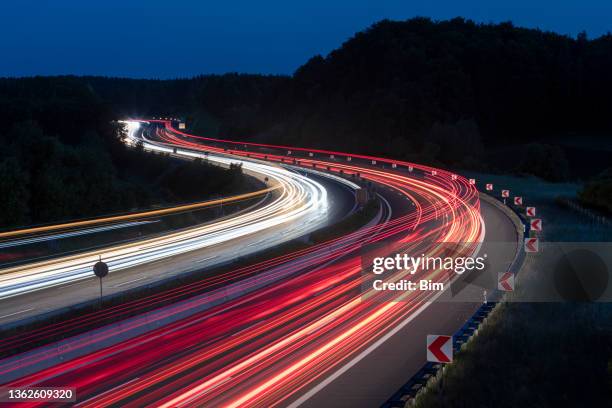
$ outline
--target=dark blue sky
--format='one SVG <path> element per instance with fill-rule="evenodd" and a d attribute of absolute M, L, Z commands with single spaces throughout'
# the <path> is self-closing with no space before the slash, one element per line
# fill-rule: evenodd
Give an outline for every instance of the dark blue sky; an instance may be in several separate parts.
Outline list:
<path fill-rule="evenodd" d="M 504 0 L 394 0 L 390 1 L 334 0 L 235 1 L 139 0 L 7 0 L 2 6 L 0 25 L 0 76 L 72 74 L 92 74 L 119 76 L 168 78 L 206 73 L 221 73 L 231 71 L 258 73 L 291 73 L 315 53 L 325 54 L 337 47 L 354 33 L 383 18 L 400 20 L 419 15 L 440 19 L 462 16 L 482 22 L 512 21 L 517 25 L 540 28 L 574 36 L 584 29 L 592 38 L 612 30 L 612 1 L 587 0 L 577 1 L 551 0 L 546 1 Z"/>

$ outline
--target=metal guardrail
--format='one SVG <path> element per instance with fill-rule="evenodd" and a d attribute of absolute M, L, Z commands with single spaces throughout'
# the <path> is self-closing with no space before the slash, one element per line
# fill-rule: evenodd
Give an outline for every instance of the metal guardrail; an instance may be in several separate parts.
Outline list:
<path fill-rule="evenodd" d="M 415 399 L 417 395 L 426 385 L 430 379 L 435 377 L 442 368 L 442 364 L 437 363 L 427 362 L 417 373 L 384 403 L 380 408 L 403 408 L 409 403 Z M 482 304 L 470 318 L 466 321 L 462 327 L 453 334 L 453 353 L 459 352 L 461 347 L 471 339 L 484 321 L 495 308 L 498 302 L 488 302 Z M 487 202 L 495 201 L 499 206 L 503 206 L 504 212 L 517 227 L 518 238 L 524 238 L 529 237 L 529 228 L 524 216 L 516 209 L 503 203 L 498 199 L 487 195 Z M 525 258 L 525 253 L 522 249 L 522 239 L 518 242 L 517 254 L 509 269 L 516 274 L 519 272 Z M 509 210 L 517 217 L 519 222 L 525 227 L 524 231 L 519 231 L 516 222 L 518 221 L 505 212 Z"/>
<path fill-rule="evenodd" d="M 436 376 L 442 368 L 442 364 L 437 363 L 427 362 L 423 367 L 386 402 L 380 408 L 403 408 L 411 401 L 415 399 L 418 392 L 422 390 L 430 379 Z M 498 302 L 487 302 L 486 304 L 482 304 L 472 317 L 467 320 L 462 327 L 453 334 L 453 353 L 459 352 L 462 346 L 470 340 L 490 313 L 495 307 Z"/>

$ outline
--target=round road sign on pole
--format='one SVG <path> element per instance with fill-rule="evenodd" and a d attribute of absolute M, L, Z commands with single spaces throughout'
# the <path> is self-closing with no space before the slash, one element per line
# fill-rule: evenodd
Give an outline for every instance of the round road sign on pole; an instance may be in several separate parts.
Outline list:
<path fill-rule="evenodd" d="M 100 260 L 94 264 L 93 270 L 95 275 L 99 277 L 100 289 L 100 309 L 102 306 L 102 302 L 103 292 L 102 281 L 103 277 L 107 276 L 109 271 L 108 265 L 104 262 L 101 260 L 101 256 L 100 255 Z"/>
<path fill-rule="evenodd" d="M 109 269 L 107 264 L 100 260 L 100 261 L 96 262 L 96 263 L 93 268 L 94 274 L 100 278 L 102 278 L 108 275 Z"/>

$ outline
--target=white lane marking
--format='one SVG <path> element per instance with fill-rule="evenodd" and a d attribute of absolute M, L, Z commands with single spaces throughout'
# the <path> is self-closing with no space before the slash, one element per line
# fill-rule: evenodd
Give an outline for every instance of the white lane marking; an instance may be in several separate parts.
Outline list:
<path fill-rule="evenodd" d="M 0 315 L 0 319 L 2 319 L 16 315 L 28 312 L 33 310 L 36 308 L 28 308 L 30 309 L 26 309 L 16 312 L 1 316 Z"/>
<path fill-rule="evenodd" d="M 142 221 L 119 224 L 115 224 L 107 226 L 88 229 L 42 236 L 17 240 L 8 241 L 0 243 L 0 248 L 12 247 L 47 241 L 67 238 L 91 234 L 126 228 L 159 222 L 161 220 L 153 220 L 149 221 Z"/>
<path fill-rule="evenodd" d="M 204 394 L 205 394 L 217 388 L 231 380 L 233 377 L 231 376 L 227 378 L 211 387 L 207 388 L 193 396 L 187 400 L 177 405 L 177 407 L 180 407 L 185 405 L 191 402 Z"/>
<path fill-rule="evenodd" d="M 196 262 L 196 263 L 200 263 L 213 259 L 218 258 L 218 256 L 211 256 L 213 257 L 209 257 L 201 259 L 197 261 Z"/>
<path fill-rule="evenodd" d="M 124 282 L 118 284 L 113 286 L 114 288 L 120 287 L 127 284 L 139 281 L 147 278 L 147 276 L 145 276 L 132 280 Z"/>
<path fill-rule="evenodd" d="M 392 213 L 392 208 L 389 202 L 381 195 L 377 193 L 376 193 L 379 198 L 383 201 L 386 206 L 388 210 L 388 213 L 385 219 L 384 223 L 386 223 L 390 220 Z"/>
<path fill-rule="evenodd" d="M 430 300 L 423 304 L 417 311 L 402 322 L 393 329 L 363 351 L 353 359 L 319 383 L 288 406 L 287 408 L 297 408 L 332 382 L 350 369 L 389 339 L 396 334 L 434 302 L 439 297 L 447 291 L 440 291 Z M 480 219 L 482 227 L 481 236 L 480 234 L 481 239 L 484 239 L 485 233 L 485 225 L 481 215 Z M 481 243 L 474 252 L 475 255 L 480 249 Z"/>
<path fill-rule="evenodd" d="M 75 406 L 80 406 L 93 399 L 100 397 L 128 384 L 129 384 L 139 379 L 139 377 L 137 377 L 133 379 L 118 385 L 100 394 L 95 395 L 86 400 L 79 403 L 74 406 L 77 407 Z"/>

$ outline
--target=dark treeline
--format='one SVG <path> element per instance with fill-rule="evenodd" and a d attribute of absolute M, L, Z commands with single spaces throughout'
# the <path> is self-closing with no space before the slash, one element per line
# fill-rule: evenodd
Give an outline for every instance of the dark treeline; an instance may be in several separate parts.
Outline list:
<path fill-rule="evenodd" d="M 3 125 L 0 133 L 0 228 L 50 222 L 149 207 L 153 204 L 166 204 L 189 201 L 248 189 L 240 169 L 225 170 L 199 162 L 185 162 L 126 148 L 120 139 L 124 136 L 123 129 L 113 121 L 117 116 L 116 110 L 107 103 L 81 78 L 50 78 L 0 79 L 0 119 Z"/>
<path fill-rule="evenodd" d="M 0 118 L 7 124 L 33 120 L 45 133 L 76 149 L 99 138 L 107 148 L 119 180 L 130 181 L 129 160 L 122 161 L 108 124 L 117 117 L 182 116 L 192 131 L 213 136 L 369 153 L 457 168 L 532 174 L 554 181 L 595 178 L 609 166 L 612 128 L 612 34 L 589 40 L 584 34 L 575 38 L 537 30 L 514 27 L 511 23 L 479 24 L 459 18 L 438 23 L 422 17 L 404 21 L 381 21 L 353 37 L 325 57 L 315 56 L 298 69 L 292 77 L 237 74 L 209 75 L 177 80 L 143 80 L 97 77 L 70 77 L 7 79 L 0 81 Z M 595 204 L 612 201 L 600 184 L 581 197 Z"/>
<path fill-rule="evenodd" d="M 537 30 L 514 27 L 511 23 L 479 24 L 459 18 L 438 23 L 422 17 L 400 22 L 382 21 L 359 33 L 325 57 L 314 56 L 290 77 L 230 74 L 161 81 L 99 78 L 83 78 L 102 98 L 127 115 L 177 114 L 188 118 L 191 129 L 237 138 L 365 152 L 453 166 L 536 174 L 551 180 L 590 176 L 604 169 L 607 158 L 602 148 L 592 149 L 595 144 L 609 145 L 612 126 L 612 35 L 590 40 L 584 34 L 575 38 Z M 582 140 L 586 135 L 594 142 L 589 146 L 576 146 L 568 141 Z"/>

